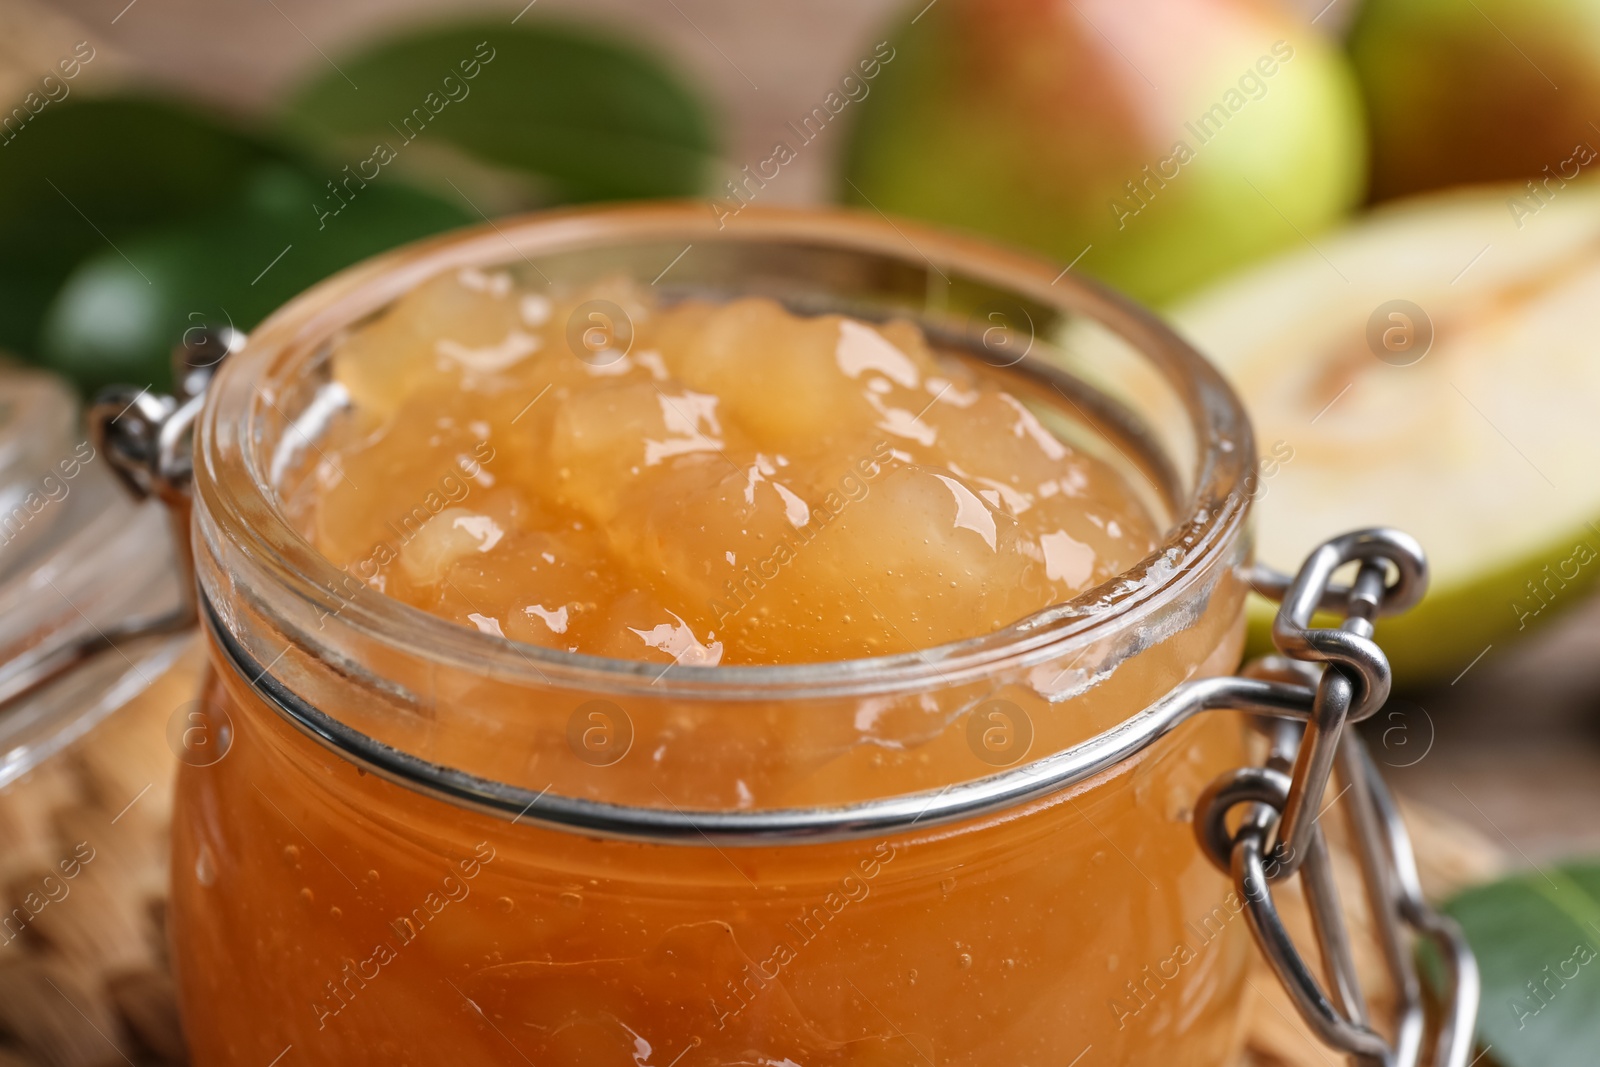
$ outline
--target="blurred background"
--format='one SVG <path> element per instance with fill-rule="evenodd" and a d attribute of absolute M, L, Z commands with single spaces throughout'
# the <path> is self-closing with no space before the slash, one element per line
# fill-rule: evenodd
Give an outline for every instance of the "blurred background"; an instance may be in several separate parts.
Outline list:
<path fill-rule="evenodd" d="M 416 237 L 516 211 L 596 200 L 694 196 L 728 220 L 748 204 L 838 204 L 977 231 L 1113 285 L 1164 312 L 1229 374 L 1251 405 L 1263 460 L 1256 492 L 1261 556 L 1288 568 L 1320 537 L 1361 524 L 1392 523 L 1419 537 L 1437 565 L 1435 590 L 1416 618 L 1379 633 L 1395 654 L 1400 696 L 1368 729 L 1397 791 L 1440 817 L 1474 875 L 1513 874 L 1459 906 L 1490 974 L 1483 1015 L 1490 1059 L 1509 1064 L 1591 1063 L 1600 1014 L 1600 977 L 1573 979 L 1533 1037 L 1514 1004 L 1524 976 L 1493 941 L 1501 914 L 1518 914 L 1553 938 L 1600 944 L 1600 875 L 1583 858 L 1600 854 L 1600 604 L 1586 590 L 1600 570 L 1600 360 L 1600 200 L 1589 177 L 1600 148 L 1600 1 L 1564 0 L 542 0 L 448 5 L 427 0 L 64 0 L 0 5 L 0 349 L 63 373 L 85 392 L 119 380 L 164 388 L 167 352 L 195 324 L 249 328 L 284 300 L 342 266 Z M 1566 897 L 1529 903 L 1542 879 Z"/>

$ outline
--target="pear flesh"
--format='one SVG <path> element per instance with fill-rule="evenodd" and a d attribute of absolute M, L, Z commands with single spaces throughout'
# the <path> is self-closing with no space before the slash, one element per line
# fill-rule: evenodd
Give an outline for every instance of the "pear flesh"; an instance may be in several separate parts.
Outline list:
<path fill-rule="evenodd" d="M 1483 653 L 1574 605 L 1600 572 L 1600 359 L 1595 358 L 1594 325 L 1600 314 L 1600 187 L 1548 184 L 1537 199 L 1523 185 L 1465 190 L 1395 203 L 1347 229 L 1207 290 L 1174 312 L 1176 326 L 1226 373 L 1250 410 L 1264 464 L 1253 490 L 1258 559 L 1291 570 L 1318 542 L 1338 532 L 1373 525 L 1394 525 L 1417 537 L 1429 553 L 1434 579 L 1425 601 L 1408 615 L 1380 623 L 1378 637 L 1395 665 L 1397 684 L 1415 685 L 1457 677 Z M 1252 627 L 1260 645 L 1271 610 L 1257 603 Z"/>

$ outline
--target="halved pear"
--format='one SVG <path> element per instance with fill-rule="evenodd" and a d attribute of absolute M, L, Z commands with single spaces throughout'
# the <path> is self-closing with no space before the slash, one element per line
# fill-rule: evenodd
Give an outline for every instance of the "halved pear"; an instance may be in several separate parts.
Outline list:
<path fill-rule="evenodd" d="M 1484 653 L 1580 601 L 1583 588 L 1600 576 L 1600 188 L 1571 183 L 1546 188 L 1538 201 L 1524 187 L 1479 187 L 1395 203 L 1342 230 L 1212 288 L 1173 311 L 1178 329 L 1220 366 L 1246 400 L 1264 459 L 1256 490 L 1257 557 L 1291 571 L 1314 545 L 1337 532 L 1373 525 L 1395 525 L 1421 540 L 1434 567 L 1431 590 L 1418 609 L 1379 625 L 1378 636 L 1403 686 L 1456 678 Z M 1272 611 L 1264 602 L 1255 604 L 1251 632 L 1262 646 Z"/>

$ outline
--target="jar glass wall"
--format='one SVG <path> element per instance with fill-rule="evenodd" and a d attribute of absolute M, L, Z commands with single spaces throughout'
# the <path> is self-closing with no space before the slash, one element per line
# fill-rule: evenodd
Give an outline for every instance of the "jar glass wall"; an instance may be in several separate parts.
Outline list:
<path fill-rule="evenodd" d="M 827 806 L 939 790 L 1033 760 L 1112 729 L 1189 678 L 1231 671 L 1240 652 L 1251 439 L 1235 398 L 1199 357 L 1142 312 L 1040 264 L 961 239 L 854 216 L 749 211 L 723 230 L 700 206 L 608 209 L 530 218 L 401 250 L 322 284 L 263 324 L 213 383 L 196 448 L 196 560 L 214 639 L 207 713 L 232 733 L 225 759 L 181 770 L 175 833 L 175 948 L 187 1028 L 199 1064 L 270 1060 L 291 1045 L 308 1063 L 623 1063 L 1068 1063 L 1090 1046 L 1114 1063 L 1164 1058 L 1221 1065 L 1236 1051 L 1248 940 L 1226 885 L 1193 845 L 1189 807 L 1208 780 L 1243 758 L 1242 728 L 1231 714 L 1203 717 L 1079 788 L 988 817 L 853 840 L 742 847 L 615 841 L 548 825 L 539 798 L 579 798 L 674 812 Z M 1136 568 L 1080 597 L 981 638 L 869 660 L 767 667 L 672 667 L 559 652 L 480 634 L 389 599 L 319 556 L 296 527 L 293 501 L 314 490 L 320 441 L 350 407 L 328 366 L 343 336 L 426 279 L 462 267 L 506 269 L 530 285 L 624 275 L 673 299 L 770 295 L 796 311 L 913 319 L 948 358 L 965 360 L 1023 400 L 1049 429 L 1121 470 L 1165 526 L 1166 541 Z M 392 487 L 402 512 L 421 487 Z"/>

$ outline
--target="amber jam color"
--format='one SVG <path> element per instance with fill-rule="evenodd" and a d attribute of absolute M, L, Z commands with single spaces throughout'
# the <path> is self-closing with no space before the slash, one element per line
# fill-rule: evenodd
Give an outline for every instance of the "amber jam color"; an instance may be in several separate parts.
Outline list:
<path fill-rule="evenodd" d="M 207 707 L 232 741 L 223 759 L 182 769 L 174 834 L 173 937 L 186 1026 L 197 1064 L 517 1064 L 583 1067 L 1227 1063 L 1237 1050 L 1248 941 L 1236 900 L 1193 843 L 1193 798 L 1246 747 L 1236 716 L 1204 717 L 1075 790 L 979 820 L 843 841 L 749 845 L 608 840 L 544 823 L 538 802 L 500 815 L 440 798 L 441 780 L 684 812 L 839 805 L 949 787 L 1026 763 L 1111 728 L 1189 678 L 1232 670 L 1239 655 L 1251 438 L 1235 399 L 1200 359 L 1139 310 L 1045 266 L 950 236 L 845 215 L 751 211 L 723 229 L 700 207 L 648 206 L 535 217 L 402 250 L 326 282 L 264 323 L 214 383 L 197 444 L 196 558 L 215 628 Z M 282 709 L 287 692 L 379 750 L 417 757 L 416 774 L 376 773 Z"/>

